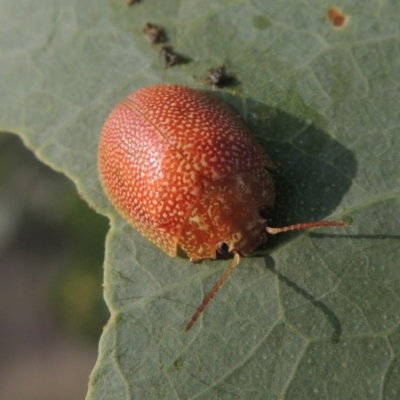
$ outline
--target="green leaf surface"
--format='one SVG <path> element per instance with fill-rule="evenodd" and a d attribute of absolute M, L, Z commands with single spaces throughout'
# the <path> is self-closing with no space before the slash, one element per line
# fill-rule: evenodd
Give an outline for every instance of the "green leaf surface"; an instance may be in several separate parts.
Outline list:
<path fill-rule="evenodd" d="M 128 8 L 123 0 L 82 1 L 4 0 L 0 6 L 0 129 L 18 134 L 42 161 L 70 177 L 91 206 L 111 219 L 105 263 L 105 297 L 112 314 L 100 341 L 98 361 L 91 375 L 87 399 L 398 399 L 400 395 L 400 217 L 400 114 L 399 110 L 400 76 L 400 2 L 393 0 L 370 2 L 346 0 L 337 5 L 349 17 L 345 26 L 338 30 L 326 19 L 331 1 L 220 0 L 144 0 Z M 209 260 L 192 266 L 186 258 L 170 258 L 133 230 L 114 211 L 102 191 L 97 172 L 97 143 L 103 122 L 114 105 L 137 88 L 165 81 L 210 90 L 203 81 L 207 70 L 223 63 L 236 78 L 235 85 L 215 93 L 241 114 L 279 167 L 276 177 L 278 196 L 271 225 L 329 218 L 353 217 L 353 226 L 288 235 L 272 239 L 267 250 L 251 258 L 244 259 L 188 334 L 183 329 L 202 299 L 230 262 Z M 164 70 L 156 48 L 142 36 L 142 28 L 147 21 L 165 26 L 170 44 L 191 62 Z"/>

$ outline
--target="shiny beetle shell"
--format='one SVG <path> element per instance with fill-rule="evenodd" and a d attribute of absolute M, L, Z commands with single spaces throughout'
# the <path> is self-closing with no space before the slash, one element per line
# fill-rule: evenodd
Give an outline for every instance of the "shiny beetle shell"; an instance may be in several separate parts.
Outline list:
<path fill-rule="evenodd" d="M 192 260 L 215 258 L 218 245 L 224 243 L 228 252 L 236 252 L 242 255 L 250 254 L 267 240 L 266 222 L 259 210 L 266 206 L 272 206 L 275 198 L 274 183 L 268 170 L 274 169 L 274 164 L 264 150 L 255 140 L 242 120 L 221 101 L 203 92 L 180 86 L 163 84 L 141 89 L 133 93 L 115 107 L 104 125 L 99 146 L 99 168 L 103 186 L 112 203 L 122 216 L 142 234 L 171 256 L 176 256 L 178 246 L 182 248 Z"/>

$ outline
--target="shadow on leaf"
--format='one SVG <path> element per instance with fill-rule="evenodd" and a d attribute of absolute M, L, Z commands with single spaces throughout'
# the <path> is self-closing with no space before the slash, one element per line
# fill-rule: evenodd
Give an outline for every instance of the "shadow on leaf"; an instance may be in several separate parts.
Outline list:
<path fill-rule="evenodd" d="M 270 271 L 283 283 L 293 290 L 298 294 L 308 301 L 315 307 L 321 311 L 332 327 L 333 332 L 331 338 L 332 343 L 338 343 L 342 334 L 342 327 L 340 322 L 338 318 L 334 312 L 327 305 L 321 301 L 316 299 L 313 295 L 301 287 L 284 275 L 275 269 L 274 260 L 270 257 L 265 257 L 265 264 L 266 268 Z"/>

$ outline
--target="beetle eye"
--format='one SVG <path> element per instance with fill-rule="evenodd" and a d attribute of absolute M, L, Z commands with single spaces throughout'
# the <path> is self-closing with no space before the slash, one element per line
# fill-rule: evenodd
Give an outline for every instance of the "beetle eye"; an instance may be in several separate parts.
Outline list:
<path fill-rule="evenodd" d="M 227 243 L 223 242 L 219 242 L 217 245 L 216 249 L 218 253 L 222 255 L 226 255 L 229 254 L 229 245 Z"/>
<path fill-rule="evenodd" d="M 266 220 L 269 216 L 269 210 L 267 206 L 264 206 L 259 209 L 259 214 L 262 219 Z"/>

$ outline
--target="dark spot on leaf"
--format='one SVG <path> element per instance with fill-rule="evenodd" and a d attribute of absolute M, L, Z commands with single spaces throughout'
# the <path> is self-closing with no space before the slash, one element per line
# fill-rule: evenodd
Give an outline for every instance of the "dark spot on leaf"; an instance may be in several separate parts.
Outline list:
<path fill-rule="evenodd" d="M 182 368 L 184 364 L 182 358 L 179 358 L 174 361 L 174 368 L 179 372 Z"/>
<path fill-rule="evenodd" d="M 207 82 L 216 88 L 221 88 L 226 86 L 230 84 L 234 81 L 234 77 L 231 75 L 227 74 L 224 64 L 215 68 L 210 69 L 207 74 L 206 79 Z"/>
<path fill-rule="evenodd" d="M 167 46 L 165 45 L 160 48 L 159 54 L 163 61 L 164 68 L 166 68 L 179 64 L 187 63 L 188 59 L 180 54 L 175 52 L 171 46 Z"/>
<path fill-rule="evenodd" d="M 346 16 L 342 11 L 335 7 L 331 7 L 328 11 L 328 18 L 333 25 L 338 28 L 343 27 L 347 20 Z"/>
<path fill-rule="evenodd" d="M 160 43 L 162 43 L 166 41 L 166 34 L 164 28 L 161 26 L 147 22 L 143 28 L 143 32 L 145 36 L 149 39 L 151 43 L 155 44 Z"/>
<path fill-rule="evenodd" d="M 264 30 L 268 28 L 271 24 L 271 20 L 267 17 L 262 15 L 258 15 L 253 18 L 253 27 L 256 29 L 260 30 Z"/>

